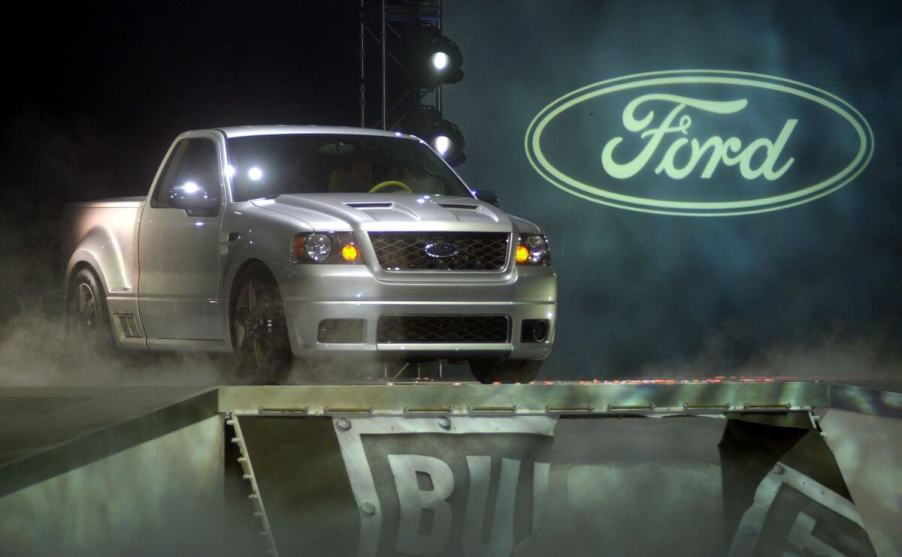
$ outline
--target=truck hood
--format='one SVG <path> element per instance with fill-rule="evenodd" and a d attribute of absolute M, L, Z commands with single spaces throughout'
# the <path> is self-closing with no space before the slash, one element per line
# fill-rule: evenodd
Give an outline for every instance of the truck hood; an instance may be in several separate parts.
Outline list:
<path fill-rule="evenodd" d="M 255 206 L 298 219 L 315 230 L 326 231 L 352 230 L 375 231 L 463 231 L 510 232 L 515 225 L 511 217 L 495 206 L 467 197 L 452 197 L 399 193 L 371 194 L 288 194 L 272 199 L 252 201 Z M 520 222 L 526 223 L 517 218 L 517 228 L 521 227 Z"/>

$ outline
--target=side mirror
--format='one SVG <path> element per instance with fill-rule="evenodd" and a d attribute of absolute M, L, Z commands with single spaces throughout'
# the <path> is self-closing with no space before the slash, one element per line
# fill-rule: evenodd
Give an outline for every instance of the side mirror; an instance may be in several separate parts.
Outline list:
<path fill-rule="evenodd" d="M 488 190 L 474 190 L 473 192 L 476 199 L 489 203 L 495 206 L 500 206 L 500 201 L 497 195 L 494 191 Z"/>
<path fill-rule="evenodd" d="M 183 209 L 188 216 L 211 216 L 217 213 L 219 206 L 219 200 L 210 196 L 205 188 L 193 182 L 189 181 L 179 186 L 173 187 L 169 194 L 169 200 L 172 207 Z"/>

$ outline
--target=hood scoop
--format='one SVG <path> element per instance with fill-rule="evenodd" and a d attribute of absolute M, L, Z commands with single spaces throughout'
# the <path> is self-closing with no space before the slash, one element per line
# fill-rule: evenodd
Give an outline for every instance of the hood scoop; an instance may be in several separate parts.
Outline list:
<path fill-rule="evenodd" d="M 445 203 L 437 202 L 438 205 L 442 207 L 447 209 L 460 210 L 471 210 L 475 211 L 478 210 L 478 206 L 473 204 L 459 203 Z"/>
<path fill-rule="evenodd" d="M 391 202 L 347 202 L 343 203 L 348 207 L 356 209 L 364 210 L 371 209 L 388 209 L 392 208 L 394 204 Z"/>

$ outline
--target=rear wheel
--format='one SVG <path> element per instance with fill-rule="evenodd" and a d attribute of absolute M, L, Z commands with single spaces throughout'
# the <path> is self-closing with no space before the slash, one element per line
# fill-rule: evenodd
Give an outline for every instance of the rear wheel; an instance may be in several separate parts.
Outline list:
<path fill-rule="evenodd" d="M 470 368 L 475 378 L 482 383 L 491 383 L 495 382 L 508 383 L 526 383 L 534 380 L 537 375 L 542 364 L 541 360 L 470 360 Z"/>
<path fill-rule="evenodd" d="M 250 376 L 254 382 L 271 383 L 277 381 L 288 368 L 292 358 L 284 309 L 276 281 L 269 271 L 261 265 L 252 265 L 241 272 L 235 281 L 230 314 L 230 323 L 233 351 L 238 363 L 238 374 Z"/>
<path fill-rule="evenodd" d="M 89 268 L 81 268 L 70 280 L 66 304 L 66 344 L 70 351 L 76 353 L 100 353 L 112 351 L 113 343 L 105 296 L 101 283 Z"/>

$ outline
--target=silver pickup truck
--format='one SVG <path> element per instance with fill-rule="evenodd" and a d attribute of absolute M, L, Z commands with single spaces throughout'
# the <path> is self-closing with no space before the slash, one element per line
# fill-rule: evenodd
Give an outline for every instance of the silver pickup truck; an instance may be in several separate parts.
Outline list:
<path fill-rule="evenodd" d="M 78 339 L 122 349 L 233 352 L 240 370 L 266 378 L 280 372 L 295 358 L 363 356 L 401 360 L 434 359 L 468 360 L 475 377 L 481 381 L 531 381 L 553 346 L 556 315 L 556 276 L 551 265 L 547 239 L 537 225 L 502 212 L 492 192 L 470 190 L 447 164 L 422 140 L 398 133 L 335 127 L 252 126 L 190 131 L 177 137 L 164 158 L 147 196 L 82 203 L 71 206 L 63 225 L 68 259 L 65 275 L 67 330 Z"/>

